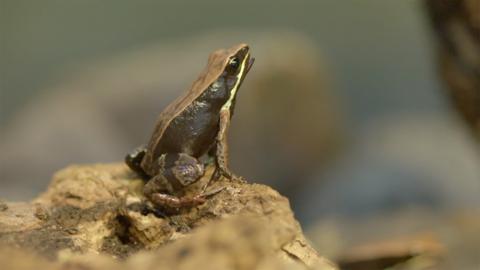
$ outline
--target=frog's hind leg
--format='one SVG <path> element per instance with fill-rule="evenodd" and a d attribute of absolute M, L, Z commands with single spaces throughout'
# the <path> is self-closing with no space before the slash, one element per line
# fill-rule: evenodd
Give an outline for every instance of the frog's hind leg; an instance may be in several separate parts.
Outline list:
<path fill-rule="evenodd" d="M 136 148 L 125 156 L 125 162 L 128 166 L 131 169 L 144 179 L 148 179 L 148 175 L 145 172 L 141 166 L 142 159 L 145 156 L 146 150 L 145 144 Z"/>
<path fill-rule="evenodd" d="M 177 196 L 168 194 L 168 190 L 174 188 L 171 186 L 169 186 L 169 181 L 162 175 L 158 175 L 148 181 L 143 190 L 145 197 L 157 207 L 162 208 L 168 210 L 177 210 L 183 208 L 188 208 L 197 206 L 202 204 L 206 202 L 207 198 L 216 194 L 223 190 L 224 188 L 215 189 L 209 192 L 204 192 L 200 194 L 193 196 Z"/>
<path fill-rule="evenodd" d="M 204 165 L 196 158 L 184 153 L 165 153 L 160 156 L 157 161 L 156 167 L 157 175 L 163 175 L 165 179 L 169 182 L 173 189 L 177 190 L 181 188 L 192 184 L 199 180 L 205 173 Z"/>
<path fill-rule="evenodd" d="M 223 187 L 218 189 L 213 190 L 209 192 L 204 192 L 200 194 L 193 196 L 183 196 L 179 197 L 161 192 L 157 192 L 154 187 L 146 187 L 145 192 L 148 198 L 155 206 L 168 209 L 168 210 L 194 207 L 202 204 L 206 202 L 208 197 L 212 196 L 220 192 L 224 189 Z"/>
<path fill-rule="evenodd" d="M 149 180 L 145 185 L 143 189 L 144 196 L 156 206 L 164 207 L 169 208 L 178 208 L 182 206 L 182 200 L 178 197 L 172 195 L 166 194 L 171 192 L 173 188 L 167 179 L 162 175 L 157 175 Z"/>
<path fill-rule="evenodd" d="M 188 207 L 192 207 L 201 204 L 205 202 L 205 198 L 201 196 L 197 196 L 189 198 L 185 197 L 178 197 L 173 195 L 167 194 L 168 190 L 173 187 L 168 187 L 169 184 L 167 179 L 161 175 L 157 175 L 148 181 L 143 188 L 143 192 L 146 198 L 156 206 L 161 208 L 168 209 L 176 209 Z"/>
<path fill-rule="evenodd" d="M 206 202 L 206 197 L 201 194 L 191 197 L 182 196 L 184 197 L 178 197 L 171 195 L 163 193 L 153 193 L 150 199 L 156 206 L 158 206 L 170 209 L 191 208 L 202 204 Z"/>
<path fill-rule="evenodd" d="M 201 193 L 193 196 L 189 195 L 181 196 L 170 195 L 180 192 L 181 194 L 183 188 L 197 181 L 204 175 L 204 170 L 203 165 L 195 158 L 183 153 L 167 153 L 161 155 L 157 161 L 157 175 L 148 181 L 143 190 L 144 194 L 148 200 L 158 207 L 163 208 L 168 210 L 193 207 L 204 203 L 208 197 L 220 192 L 223 188 Z"/>

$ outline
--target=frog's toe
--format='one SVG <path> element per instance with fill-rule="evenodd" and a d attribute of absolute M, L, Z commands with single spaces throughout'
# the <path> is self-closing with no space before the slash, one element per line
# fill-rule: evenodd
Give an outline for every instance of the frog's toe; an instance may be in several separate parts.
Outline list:
<path fill-rule="evenodd" d="M 244 177 L 236 175 L 229 171 L 224 171 L 220 173 L 222 174 L 221 175 L 227 179 L 227 180 L 231 181 L 246 182 L 246 179 Z"/>
<path fill-rule="evenodd" d="M 231 180 L 233 181 L 237 181 L 242 183 L 246 183 L 247 182 L 246 178 L 245 178 L 242 176 L 232 175 L 232 176 Z"/>
<path fill-rule="evenodd" d="M 213 196 L 217 194 L 226 189 L 226 187 L 217 187 L 219 188 L 210 189 L 212 190 L 202 192 L 199 196 L 206 198 Z"/>

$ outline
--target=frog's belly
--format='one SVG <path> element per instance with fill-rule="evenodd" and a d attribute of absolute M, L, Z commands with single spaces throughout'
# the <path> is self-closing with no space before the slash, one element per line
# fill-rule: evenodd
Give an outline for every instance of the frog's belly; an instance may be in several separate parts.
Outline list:
<path fill-rule="evenodd" d="M 186 111 L 173 120 L 165 131 L 155 154 L 159 156 L 164 153 L 185 153 L 197 158 L 206 153 L 214 142 L 218 131 L 219 121 L 218 113 L 201 112 L 197 111 Z"/>

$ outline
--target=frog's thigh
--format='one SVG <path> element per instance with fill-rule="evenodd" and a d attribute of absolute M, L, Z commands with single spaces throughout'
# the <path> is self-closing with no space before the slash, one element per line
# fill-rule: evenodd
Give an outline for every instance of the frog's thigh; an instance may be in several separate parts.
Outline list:
<path fill-rule="evenodd" d="M 157 161 L 158 165 L 158 174 L 163 175 L 165 179 L 167 179 L 174 189 L 180 189 L 193 183 L 200 179 L 204 174 L 204 165 L 196 158 L 184 153 L 166 153 L 161 156 Z"/>
<path fill-rule="evenodd" d="M 228 168 L 228 154 L 227 135 L 230 123 L 230 112 L 228 109 L 220 110 L 220 116 L 219 131 L 217 135 L 216 152 L 216 161 L 218 168 L 222 174 L 230 178 L 232 174 Z"/>

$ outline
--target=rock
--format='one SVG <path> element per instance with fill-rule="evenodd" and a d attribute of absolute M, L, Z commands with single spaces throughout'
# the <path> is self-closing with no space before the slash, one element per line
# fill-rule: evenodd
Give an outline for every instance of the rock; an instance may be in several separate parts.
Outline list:
<path fill-rule="evenodd" d="M 330 258 L 336 258 L 336 262 L 344 269 L 349 265 L 354 269 L 361 269 L 362 263 L 365 267 L 369 262 L 393 261 L 396 266 L 387 269 L 406 269 L 410 270 L 427 269 L 478 269 L 480 262 L 478 251 L 480 244 L 480 210 L 475 207 L 468 209 L 457 208 L 453 211 L 434 211 L 430 209 L 413 207 L 402 211 L 391 211 L 376 215 L 361 218 L 357 217 L 347 217 L 325 218 L 321 220 L 306 233 L 315 245 L 326 256 Z M 378 269 L 368 265 L 369 270 Z M 407 260 L 401 264 L 402 256 Z M 356 264 L 360 268 L 353 268 Z"/>
<path fill-rule="evenodd" d="M 213 184 L 211 188 L 225 187 L 222 191 L 198 207 L 167 212 L 157 209 L 153 211 L 145 206 L 141 190 L 143 183 L 123 164 L 101 164 L 88 166 L 71 166 L 57 173 L 46 192 L 30 203 L 5 203 L 6 210 L 0 211 L 0 246 L 16 247 L 20 250 L 10 256 L 0 255 L 13 266 L 18 265 L 17 258 L 22 258 L 24 252 L 31 260 L 31 265 L 25 264 L 25 269 L 37 269 L 36 265 L 52 264 L 50 268 L 63 268 L 73 265 L 98 269 L 105 267 L 127 269 L 143 268 L 154 269 L 193 269 L 199 266 L 210 269 L 336 269 L 334 265 L 317 254 L 304 237 L 299 223 L 295 220 L 287 199 L 268 186 L 221 179 Z M 197 183 L 186 190 L 187 195 L 196 194 L 209 178 L 210 168 L 207 175 Z M 126 261 L 117 261 L 120 257 Z M 44 258 L 52 260 L 48 263 Z"/>

